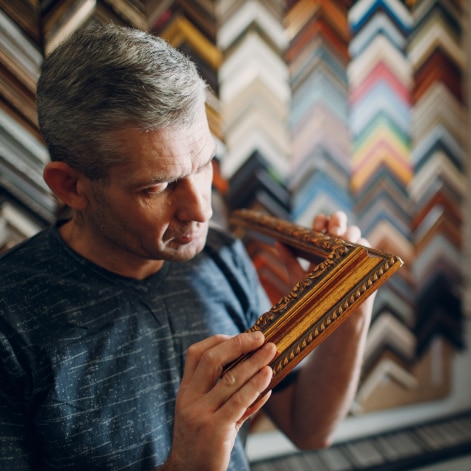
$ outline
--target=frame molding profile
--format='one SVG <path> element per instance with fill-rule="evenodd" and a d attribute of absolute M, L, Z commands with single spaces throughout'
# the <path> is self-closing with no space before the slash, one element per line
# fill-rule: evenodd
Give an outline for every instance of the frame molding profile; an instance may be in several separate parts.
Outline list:
<path fill-rule="evenodd" d="M 301 280 L 267 312 L 262 314 L 248 332 L 258 330 L 263 332 L 267 341 L 276 344 L 277 354 L 270 364 L 273 371 L 273 376 L 270 384 L 263 395 L 278 384 L 318 345 L 334 332 L 353 312 L 361 304 L 403 265 L 402 259 L 397 256 L 330 236 L 272 216 L 252 210 L 242 209 L 233 212 L 230 217 L 230 222 L 234 229 L 234 233 L 239 237 L 261 234 L 270 239 L 278 241 L 287 246 L 298 258 L 302 258 L 311 262 L 310 272 Z M 250 353 L 241 357 L 225 367 L 224 373 L 253 354 Z"/>

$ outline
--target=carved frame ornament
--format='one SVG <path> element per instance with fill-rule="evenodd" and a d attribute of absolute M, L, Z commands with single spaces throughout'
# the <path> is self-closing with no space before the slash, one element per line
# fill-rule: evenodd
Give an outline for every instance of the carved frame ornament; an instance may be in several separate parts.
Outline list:
<path fill-rule="evenodd" d="M 362 303 L 403 265 L 403 261 L 397 256 L 326 235 L 286 221 L 252 210 L 243 209 L 235 211 L 231 214 L 230 221 L 237 235 L 260 233 L 289 247 L 297 257 L 306 259 L 312 263 L 311 271 L 301 280 L 267 312 L 261 315 L 253 326 L 248 331 L 260 330 L 264 333 L 267 342 L 272 342 L 276 345 L 277 353 L 270 365 L 273 370 L 273 379 L 264 393 L 273 388 L 301 361 L 317 346 L 336 330 L 353 312 Z M 226 371 L 250 356 L 248 353 L 226 367 Z"/>

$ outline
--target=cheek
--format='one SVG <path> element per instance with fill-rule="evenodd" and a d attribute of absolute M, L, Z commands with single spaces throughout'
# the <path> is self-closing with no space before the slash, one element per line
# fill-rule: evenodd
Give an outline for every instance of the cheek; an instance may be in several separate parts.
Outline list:
<path fill-rule="evenodd" d="M 154 231 L 160 228 L 162 232 L 164 231 L 172 217 L 173 211 L 173 203 L 170 197 L 166 196 L 157 198 L 154 201 L 151 199 L 141 206 L 137 211 L 135 210 L 133 215 L 131 216 L 140 220 L 147 225 L 153 227 Z"/>

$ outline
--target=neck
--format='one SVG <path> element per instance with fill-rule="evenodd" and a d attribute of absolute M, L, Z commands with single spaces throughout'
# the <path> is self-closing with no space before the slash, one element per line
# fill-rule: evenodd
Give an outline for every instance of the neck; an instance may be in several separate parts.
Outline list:
<path fill-rule="evenodd" d="M 116 250 L 104 243 L 100 243 L 99 238 L 95 237 L 86 230 L 82 224 L 78 224 L 74 218 L 59 227 L 59 232 L 62 238 L 67 245 L 84 258 L 106 270 L 125 277 L 142 280 L 158 272 L 163 266 L 163 260 L 146 260 L 130 254 L 126 256 L 122 254 L 122 251 Z"/>

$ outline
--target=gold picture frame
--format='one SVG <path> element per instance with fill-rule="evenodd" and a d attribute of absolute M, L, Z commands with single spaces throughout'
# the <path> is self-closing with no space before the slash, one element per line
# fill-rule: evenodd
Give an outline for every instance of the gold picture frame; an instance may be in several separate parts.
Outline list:
<path fill-rule="evenodd" d="M 241 237 L 254 232 L 262 234 L 289 247 L 297 257 L 310 261 L 315 267 L 267 312 L 261 315 L 256 322 L 248 331 L 263 331 L 267 342 L 273 342 L 277 349 L 277 354 L 270 364 L 273 371 L 273 376 L 270 384 L 264 393 L 273 388 L 318 345 L 336 330 L 353 312 L 362 303 L 404 264 L 401 258 L 391 254 L 333 237 L 269 215 L 248 209 L 241 209 L 233 212 L 230 217 L 230 222 L 234 229 L 235 234 Z M 252 354 L 250 353 L 227 365 L 224 371 L 229 370 Z"/>

